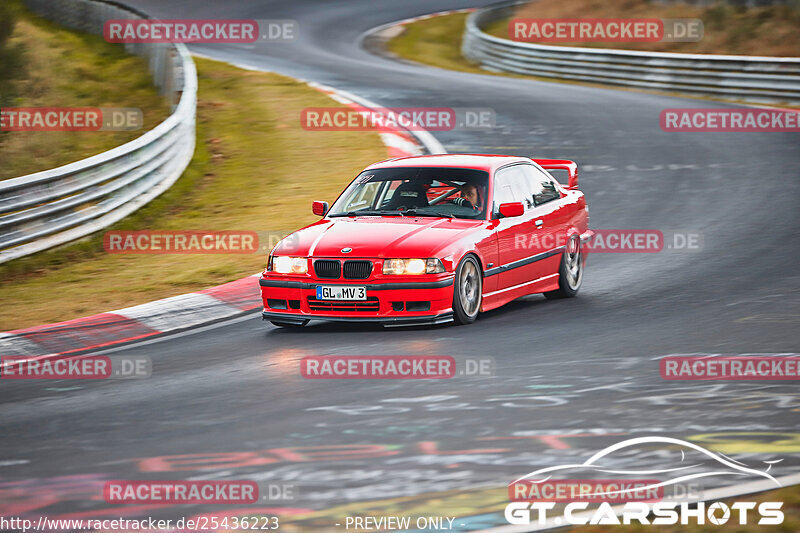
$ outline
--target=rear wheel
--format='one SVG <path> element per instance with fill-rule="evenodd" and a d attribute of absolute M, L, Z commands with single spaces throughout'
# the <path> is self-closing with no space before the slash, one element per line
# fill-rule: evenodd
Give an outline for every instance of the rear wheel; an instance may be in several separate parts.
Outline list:
<path fill-rule="evenodd" d="M 461 262 L 456 271 L 454 283 L 453 312 L 455 323 L 461 325 L 471 323 L 475 321 L 479 312 L 482 298 L 482 278 L 477 260 L 473 255 L 468 255 Z"/>
<path fill-rule="evenodd" d="M 310 320 L 304 320 L 301 322 L 292 322 L 274 321 L 270 321 L 274 326 L 284 328 L 301 328 L 305 326 Z"/>
<path fill-rule="evenodd" d="M 559 271 L 559 289 L 544 293 L 545 297 L 553 299 L 573 297 L 577 294 L 582 282 L 584 263 L 580 238 L 574 234 L 567 243 L 563 253 Z"/>

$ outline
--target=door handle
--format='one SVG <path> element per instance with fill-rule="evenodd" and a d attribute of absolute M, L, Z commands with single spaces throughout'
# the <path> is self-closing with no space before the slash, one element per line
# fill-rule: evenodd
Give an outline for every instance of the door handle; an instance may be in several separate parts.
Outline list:
<path fill-rule="evenodd" d="M 543 220 L 539 219 L 537 220 L 535 220 L 535 224 L 537 228 L 537 229 L 542 227 L 543 225 Z"/>

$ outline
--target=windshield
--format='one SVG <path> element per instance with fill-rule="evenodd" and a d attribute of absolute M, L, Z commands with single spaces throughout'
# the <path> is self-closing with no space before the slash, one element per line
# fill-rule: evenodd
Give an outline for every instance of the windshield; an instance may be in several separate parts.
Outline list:
<path fill-rule="evenodd" d="M 354 216 L 402 216 L 407 215 L 477 219 L 484 218 L 488 177 L 488 172 L 471 169 L 449 168 L 408 167 L 367 170 L 360 174 L 333 205 L 329 213 L 329 217 Z"/>

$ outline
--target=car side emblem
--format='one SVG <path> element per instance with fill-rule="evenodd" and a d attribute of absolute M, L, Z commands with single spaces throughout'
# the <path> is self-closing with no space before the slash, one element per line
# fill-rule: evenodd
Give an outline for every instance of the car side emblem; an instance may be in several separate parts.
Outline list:
<path fill-rule="evenodd" d="M 352 250 L 352 248 L 348 247 L 341 249 L 341 253 L 350 253 Z"/>

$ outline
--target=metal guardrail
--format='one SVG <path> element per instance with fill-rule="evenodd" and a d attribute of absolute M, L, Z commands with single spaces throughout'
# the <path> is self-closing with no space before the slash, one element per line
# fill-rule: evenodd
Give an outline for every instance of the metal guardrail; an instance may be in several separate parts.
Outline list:
<path fill-rule="evenodd" d="M 152 44 L 126 44 L 126 50 L 147 59 L 156 86 L 168 97 L 173 107 L 173 113 L 160 124 L 137 139 L 98 155 L 68 165 L 21 177 L 0 181 L 0 264 L 89 235 L 116 222 L 140 208 L 169 188 L 180 176 L 188 165 L 194 153 L 197 79 L 194 63 L 186 47 L 180 44 L 156 43 Z M 145 14 L 117 3 L 101 0 L 25 0 L 26 5 L 33 11 L 66 27 L 102 35 L 104 21 L 111 19 L 148 18 Z"/>
<path fill-rule="evenodd" d="M 493 22 L 513 16 L 515 7 L 525 1 L 517 0 L 490 5 L 475 12 L 468 17 L 462 44 L 462 53 L 468 59 L 488 69 L 544 77 L 566 79 L 653 89 L 757 102 L 800 103 L 800 58 L 663 53 L 544 45 L 512 41 L 487 34 L 481 29 Z"/>

